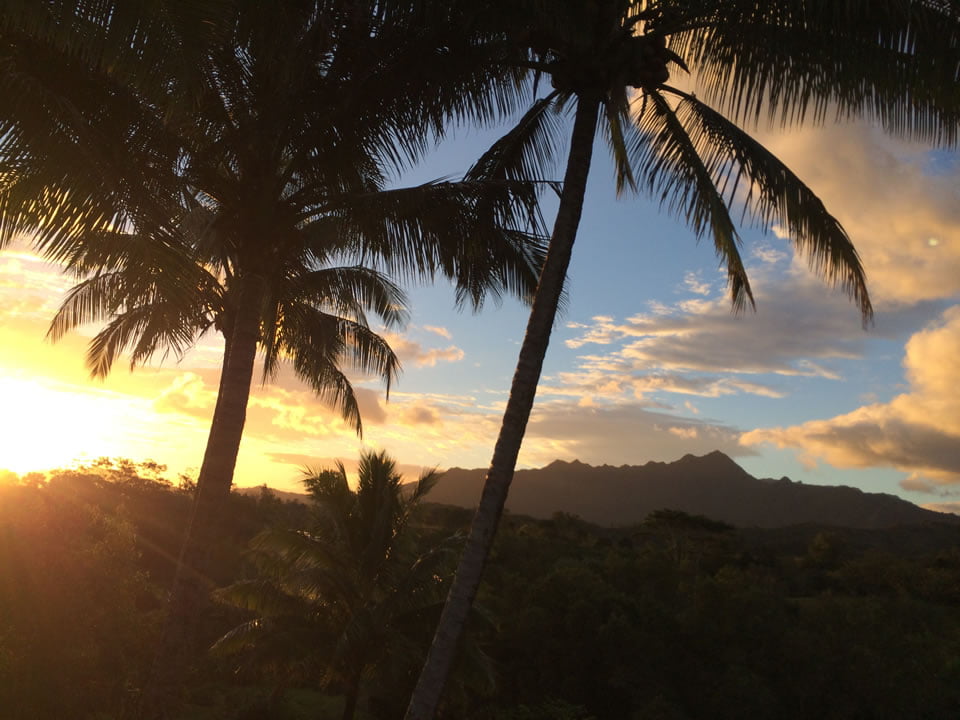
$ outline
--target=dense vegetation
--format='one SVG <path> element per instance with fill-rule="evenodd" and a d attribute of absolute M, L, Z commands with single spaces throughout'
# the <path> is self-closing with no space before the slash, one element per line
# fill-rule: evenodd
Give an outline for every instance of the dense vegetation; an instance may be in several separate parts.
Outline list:
<path fill-rule="evenodd" d="M 771 717 L 788 718 L 955 718 L 960 710 L 960 531 L 955 526 L 863 531 L 803 526 L 780 530 L 745 530 L 677 512 L 659 511 L 635 527 L 606 529 L 563 514 L 542 522 L 508 514 L 495 548 L 461 663 L 441 716 L 490 720 Z M 194 487 L 187 478 L 172 484 L 161 466 L 104 461 L 82 469 L 27 476 L 0 486 L 0 704 L 5 718 L 127 718 L 147 675 Z M 198 653 L 182 690 L 183 718 L 340 718 L 344 711 L 342 679 L 330 671 L 345 643 L 314 643 L 307 658 L 280 643 L 265 651 L 252 643 L 233 653 Z M 216 549 L 217 586 L 276 582 L 278 565 L 263 561 L 281 545 L 266 542 L 295 530 L 318 536 L 323 510 L 316 475 L 311 504 L 282 501 L 268 491 L 231 495 L 226 536 Z M 375 639 L 384 658 L 369 656 L 357 707 L 359 718 L 395 718 L 401 714 L 430 639 L 430 629 Z M 455 548 L 471 514 L 465 510 L 421 503 L 404 507 L 403 546 L 377 560 L 399 567 L 430 555 L 437 561 L 430 573 L 441 591 L 452 566 L 437 549 Z M 198 644 L 205 647 L 260 614 L 220 602 L 204 614 Z M 323 620 L 349 621 L 343 605 L 328 607 L 314 595 L 300 620 L 318 639 L 328 627 Z M 378 575 L 376 598 L 389 597 L 388 583 L 405 575 L 394 571 Z M 392 605 L 402 611 L 430 607 L 410 596 Z M 335 543 L 342 552 L 372 547 Z M 353 504 L 353 531 L 362 526 Z"/>
<path fill-rule="evenodd" d="M 352 368 L 391 381 L 398 367 L 392 350 L 366 326 L 368 314 L 395 326 L 402 318 L 400 279 L 447 277 L 464 303 L 508 293 L 532 300 L 531 314 L 482 499 L 407 718 L 432 719 L 491 552 L 499 579 L 484 590 L 493 628 L 521 624 L 509 634 L 471 625 L 504 677 L 523 682 L 467 709 L 448 696 L 445 715 L 715 716 L 719 711 L 850 713 L 839 700 L 826 711 L 806 707 L 780 685 L 782 676 L 805 678 L 804 633 L 781 632 L 768 654 L 729 655 L 759 627 L 828 627 L 845 611 L 858 620 L 876 613 L 901 631 L 943 600 L 919 575 L 888 610 L 822 600 L 824 589 L 801 593 L 808 562 L 780 557 L 770 566 L 744 561 L 733 534 L 677 515 L 655 519 L 670 528 L 666 548 L 653 536 L 616 544 L 583 527 L 575 541 L 516 527 L 499 543 L 532 542 L 521 557 L 499 555 L 493 544 L 534 398 L 577 230 L 597 131 L 602 128 L 615 160 L 618 190 L 648 191 L 713 243 L 726 271 L 735 308 L 753 303 L 733 217 L 782 226 L 814 270 L 849 293 L 867 321 L 872 313 L 861 263 L 846 233 L 806 186 L 739 126 L 765 116 L 788 127 L 827 116 L 868 118 L 900 137 L 948 146 L 957 144 L 958 10 L 956 0 L 889 0 L 867 4 L 794 0 L 626 0 L 488 3 L 291 0 L 277 4 L 232 0 L 152 0 L 139 3 L 13 0 L 0 11 L 0 83 L 9 99 L 0 113 L 0 246 L 22 234 L 81 279 L 50 328 L 54 338 L 87 321 L 108 323 L 92 342 L 88 359 L 95 374 L 104 374 L 124 349 L 136 366 L 164 348 L 181 355 L 211 329 L 224 335 L 223 366 L 209 440 L 186 525 L 187 488 L 177 494 L 128 465 L 99 467 L 102 475 L 64 473 L 9 490 L 7 611 L 1 627 L 8 706 L 30 715 L 118 708 L 140 694 L 150 635 L 162 638 L 144 704 L 164 716 L 160 695 L 201 682 L 228 687 L 217 663 L 197 665 L 191 678 L 175 672 L 235 620 L 233 609 L 206 610 L 208 583 L 238 582 L 255 571 L 239 550 L 269 518 L 321 538 L 314 522 L 264 496 L 262 506 L 228 498 L 258 351 L 268 379 L 281 359 L 360 430 L 360 418 L 345 371 Z M 524 117 L 457 182 L 397 190 L 391 182 L 452 125 L 504 119 L 526 106 Z M 910 710 L 936 715 L 952 665 L 915 661 L 891 686 L 916 681 Z M 385 717 L 401 706 L 356 692 L 376 653 L 366 653 L 324 674 L 348 696 L 342 716 L 351 718 L 355 699 Z M 525 632 L 567 622 L 597 643 L 609 632 L 620 644 L 590 653 L 565 641 L 540 657 L 562 633 L 518 645 Z M 650 619 L 691 654 L 676 671 L 669 654 L 643 665 Z M 549 185 L 561 196 L 545 257 L 536 192 Z M 652 697 L 645 684 L 660 671 L 697 684 L 696 701 L 660 682 Z M 916 647 L 884 647 L 879 657 L 953 641 L 947 616 L 936 642 L 919 626 Z M 846 599 L 849 571 L 842 564 L 822 571 L 824 588 Z M 45 685 L 57 646 L 69 647 L 59 681 L 76 691 L 53 692 Z M 672 72 L 697 72 L 700 97 L 669 84 Z M 331 610 L 318 587 L 296 596 L 322 615 Z M 551 163 L 565 135 L 570 145 L 562 185 Z M 512 585 L 510 569 L 529 555 L 541 560 Z M 540 585 L 551 600 L 580 592 L 554 607 L 531 595 Z M 286 587 L 292 569 L 275 567 L 270 579 Z M 899 708 L 877 692 L 877 713 Z M 170 603 L 155 591 L 174 576 Z M 445 574 L 435 572 L 430 590 L 446 590 Z M 565 113 L 575 120 L 568 136 L 557 119 Z M 745 603 L 758 619 L 736 620 Z M 287 689 L 274 686 L 270 696 L 279 704 Z M 838 695 L 813 684 L 818 699 Z M 829 640 L 847 637 L 843 621 Z M 169 604 L 165 630 L 155 621 Z M 858 669 L 881 664 L 856 657 Z"/>

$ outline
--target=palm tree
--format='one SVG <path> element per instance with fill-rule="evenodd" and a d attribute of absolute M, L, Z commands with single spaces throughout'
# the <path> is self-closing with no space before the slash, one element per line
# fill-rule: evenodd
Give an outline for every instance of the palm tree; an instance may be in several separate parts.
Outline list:
<path fill-rule="evenodd" d="M 84 235 L 122 226 L 135 217 L 158 211 L 161 201 L 176 193 L 167 170 L 177 157 L 171 134 L 162 132 L 158 107 L 176 102 L 187 104 L 193 101 L 199 75 L 195 72 L 205 48 L 224 31 L 232 0 L 146 0 L 135 4 L 119 2 L 80 3 L 64 0 L 37 3 L 30 0 L 8 0 L 0 11 L 0 89 L 8 99 L 0 114 L 0 250 L 20 234 L 29 234 L 38 247 L 55 260 Z M 180 85 L 181 93 L 171 98 L 171 77 L 194 79 Z"/>
<path fill-rule="evenodd" d="M 411 63 L 409 17 L 385 4 L 303 2 L 276 8 L 241 3 L 221 33 L 210 39 L 189 74 L 176 65 L 162 67 L 164 95 L 192 99 L 168 104 L 124 79 L 82 65 L 78 92 L 39 75 L 59 57 L 69 66 L 70 56 L 13 33 L 10 47 L 22 73 L 40 96 L 56 87 L 57 103 L 40 97 L 8 111 L 1 149 L 10 167 L 1 194 L 4 238 L 30 230 L 45 253 L 64 262 L 84 280 L 67 301 L 52 328 L 54 338 L 81 322 L 114 318 L 92 344 L 89 358 L 94 374 L 106 374 L 119 351 L 128 347 L 136 364 L 164 347 L 180 354 L 211 326 L 225 334 L 224 374 L 198 485 L 198 516 L 207 516 L 229 491 L 258 346 L 265 350 L 267 375 L 288 355 L 305 380 L 338 404 L 359 431 L 359 417 L 344 378 L 329 361 L 343 359 L 345 340 L 358 366 L 392 380 L 397 368 L 394 356 L 365 329 L 360 309 L 376 311 L 387 323 L 399 322 L 398 292 L 381 273 L 410 279 L 442 273 L 456 282 L 459 302 L 479 307 L 487 293 L 530 293 L 542 251 L 528 229 L 537 218 L 530 188 L 511 183 L 437 182 L 414 188 L 385 190 L 391 172 L 416 159 L 426 149 L 425 127 L 439 133 L 457 93 L 427 103 L 422 95 L 435 90 L 436 77 L 423 72 L 420 89 L 411 81 L 398 93 L 388 71 Z M 352 323 L 324 326 L 310 304 L 344 312 Z M 460 85 L 509 85 L 512 80 L 485 72 L 461 79 Z M 334 273 L 321 268 L 345 258 L 356 266 Z M 61 155 L 72 162 L 68 175 L 50 169 Z M 480 101 L 463 112 L 490 113 Z M 102 33 L 110 36 L 114 15 L 109 13 Z M 307 348 L 316 346 L 320 360 L 311 360 Z"/>
<path fill-rule="evenodd" d="M 182 354 L 211 328 L 225 335 L 223 369 L 182 565 L 190 570 L 174 591 L 172 608 L 183 638 L 203 591 L 205 554 L 217 532 L 216 521 L 231 485 L 258 350 L 263 352 L 266 378 L 287 358 L 301 377 L 338 407 L 359 432 L 361 423 L 342 363 L 382 377 L 389 385 L 399 369 L 394 354 L 367 326 L 365 313 L 373 312 L 389 325 L 401 322 L 403 297 L 388 276 L 409 280 L 444 275 L 456 284 L 458 302 L 478 308 L 488 294 L 530 295 L 543 254 L 535 229 L 538 219 L 532 187 L 476 172 L 462 182 L 435 182 L 412 188 L 387 189 L 391 176 L 422 155 L 450 115 L 483 120 L 508 105 L 518 73 L 441 62 L 450 49 L 440 21 L 424 26 L 422 11 L 402 3 L 294 0 L 278 5 L 221 0 L 213 32 L 173 35 L 188 39 L 153 53 L 169 18 L 195 17 L 175 0 L 155 0 L 159 19 L 131 17 L 125 3 L 107 3 L 97 15 L 67 2 L 53 3 L 38 21 L 0 21 L 0 83 L 18 100 L 0 110 L 0 240 L 31 232 L 38 248 L 76 273 L 80 281 L 50 328 L 55 338 L 83 321 L 110 321 L 92 343 L 88 357 L 94 375 L 106 374 L 121 351 L 129 350 L 136 365 L 162 350 Z M 173 666 L 164 652 L 157 665 Z"/>
<path fill-rule="evenodd" d="M 221 495 L 229 486 L 256 347 L 264 345 L 267 374 L 291 351 L 299 373 L 340 403 L 359 431 L 359 420 L 338 376 L 307 367 L 309 359 L 293 345 L 310 340 L 304 317 L 291 315 L 292 300 L 331 300 L 330 292 L 357 293 L 337 300 L 350 315 L 363 305 L 395 324 L 401 317 L 389 307 L 399 296 L 380 271 L 408 279 L 443 273 L 456 282 L 459 302 L 479 307 L 488 293 L 529 294 L 543 250 L 528 231 L 538 221 L 530 188 L 473 176 L 465 183 L 436 182 L 413 188 L 385 190 L 391 172 L 415 160 L 426 148 L 425 129 L 439 132 L 454 103 L 462 114 L 489 115 L 493 100 L 465 103 L 453 91 L 429 104 L 422 95 L 437 91 L 436 77 L 422 72 L 400 92 L 391 91 L 390 70 L 411 74 L 413 51 L 440 45 L 410 42 L 412 16 L 390 3 L 325 3 L 303 0 L 275 9 L 242 5 L 193 59 L 197 65 L 187 74 L 179 64 L 161 65 L 163 94 L 192 100 L 164 104 L 125 74 L 119 79 L 99 66 L 71 68 L 72 47 L 48 46 L 26 32 L 7 32 L 9 70 L 0 79 L 28 87 L 27 100 L 3 115 L 0 156 L 7 163 L 0 187 L 2 240 L 31 231 L 38 247 L 82 278 L 50 328 L 54 339 L 81 322 L 115 318 L 92 344 L 88 360 L 95 375 L 106 375 L 119 351 L 129 347 L 136 365 L 164 347 L 180 354 L 211 326 L 226 335 L 225 364 L 221 388 L 230 406 L 216 412 L 213 427 L 235 426 L 233 434 L 214 429 L 200 476 Z M 100 57 L 115 33 L 125 45 L 130 17 L 118 6 L 82 23 L 58 2 L 57 24 L 102 25 L 88 54 Z M 365 264 L 368 270 L 316 275 L 318 268 L 344 259 Z M 483 72 L 459 80 L 463 84 L 509 85 L 512 79 Z M 50 77 L 65 66 L 74 71 L 79 91 Z M 377 370 L 389 381 L 397 365 L 382 356 Z M 369 343 L 357 359 L 373 362 Z M 178 5 L 172 0 L 155 0 L 162 9 Z"/>
<path fill-rule="evenodd" d="M 534 104 L 516 128 L 494 145 L 480 163 L 511 177 L 542 170 L 553 146 L 552 131 L 557 110 L 573 110 L 574 120 L 560 201 L 547 257 L 536 292 L 502 424 L 475 518 L 427 661 L 407 711 L 407 720 L 429 720 L 434 714 L 503 509 L 532 405 L 580 218 L 599 118 L 614 159 L 619 190 L 648 190 L 689 223 L 696 236 L 709 235 L 727 271 L 734 309 L 754 304 L 729 206 L 738 202 L 760 224 L 780 223 L 815 271 L 848 293 L 868 323 L 872 311 L 861 262 L 844 230 L 803 182 L 736 124 L 766 115 L 788 126 L 827 116 L 871 118 L 897 135 L 954 145 L 960 128 L 960 6 L 956 1 L 922 0 L 864 3 L 805 0 L 567 0 L 548 2 L 533 0 L 499 8 L 504 14 L 502 41 L 514 49 L 504 57 L 550 79 L 554 91 Z M 673 70 L 695 70 L 706 100 L 668 84 Z"/>
<path fill-rule="evenodd" d="M 424 473 L 412 488 L 402 486 L 394 461 L 384 453 L 365 452 L 360 457 L 357 489 L 351 489 L 343 463 L 333 470 L 309 471 L 303 480 L 315 509 L 313 526 L 307 531 L 276 529 L 263 532 L 251 543 L 260 571 L 259 578 L 235 583 L 217 592 L 219 599 L 257 614 L 255 618 L 238 626 L 215 643 L 214 650 L 220 653 L 246 651 L 251 663 L 275 667 L 279 683 L 316 681 L 319 676 L 326 687 L 345 695 L 343 720 L 353 719 L 365 678 L 385 678 L 393 662 L 421 657 L 443 600 L 443 578 L 451 567 L 454 549 L 449 539 L 427 546 L 410 522 L 412 513 L 438 478 L 437 472 Z"/>

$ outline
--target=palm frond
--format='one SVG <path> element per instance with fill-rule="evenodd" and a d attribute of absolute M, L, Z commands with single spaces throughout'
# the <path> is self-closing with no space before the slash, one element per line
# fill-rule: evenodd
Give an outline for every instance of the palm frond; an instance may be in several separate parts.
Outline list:
<path fill-rule="evenodd" d="M 372 313 L 389 328 L 401 327 L 407 322 L 409 315 L 406 307 L 408 302 L 405 291 L 385 274 L 369 267 L 356 265 L 347 267 L 328 267 L 294 275 L 286 287 L 288 293 L 284 303 L 303 302 L 366 326 L 366 314 Z"/>
<path fill-rule="evenodd" d="M 832 108 L 839 117 L 863 117 L 880 122 L 890 132 L 905 137 L 955 146 L 960 128 L 960 5 L 953 0 L 882 0 L 875 2 L 820 2 L 812 0 L 774 0 L 760 4 L 749 0 L 695 0 L 676 10 L 680 18 L 671 46 L 695 66 L 705 97 L 736 120 L 755 120 L 764 114 L 790 125 L 801 122 L 809 115 L 821 120 Z"/>
<path fill-rule="evenodd" d="M 255 618 L 239 625 L 222 636 L 210 648 L 210 652 L 217 656 L 234 654 L 258 643 L 269 633 L 268 622 L 260 618 Z M 226 598 L 228 593 L 220 592 L 216 594 L 221 598 Z"/>
<path fill-rule="evenodd" d="M 469 182 L 499 180 L 548 180 L 552 174 L 555 155 L 560 144 L 560 125 L 554 103 L 558 93 L 554 92 L 534 102 L 528 110 L 510 131 L 496 141 L 474 164 L 465 174 L 464 179 Z"/>
<path fill-rule="evenodd" d="M 110 322 L 91 341 L 88 347 L 86 361 L 93 377 L 102 378 L 109 374 L 115 360 L 122 351 L 129 350 L 131 368 L 144 364 L 162 349 L 164 356 L 171 351 L 180 357 L 191 348 L 206 325 L 185 323 L 179 307 L 159 301 L 151 304 L 142 304 L 114 315 Z"/>
<path fill-rule="evenodd" d="M 679 122 L 684 126 L 707 165 L 714 169 L 714 177 L 721 177 L 721 187 L 726 188 L 727 202 L 734 202 L 737 188 L 744 185 L 743 209 L 766 229 L 775 223 L 789 231 L 791 240 L 816 273 L 845 291 L 857 305 L 866 324 L 872 318 L 872 307 L 868 292 L 864 268 L 850 239 L 838 221 L 829 213 L 816 195 L 778 159 L 744 131 L 692 95 L 665 88 L 681 99 L 675 113 Z"/>
<path fill-rule="evenodd" d="M 426 471 L 419 477 L 416 485 L 408 500 L 412 504 L 418 504 L 434 487 L 443 475 L 435 469 L 430 471 Z"/>
<path fill-rule="evenodd" d="M 254 580 L 239 581 L 216 591 L 216 599 L 240 609 L 253 611 L 267 617 L 288 614 L 295 614 L 302 613 L 304 609 L 301 599 L 283 592 L 276 584 L 269 580 L 258 579 Z M 248 626 L 248 630 L 262 631 L 262 625 Z"/>
<path fill-rule="evenodd" d="M 723 171 L 720 155 L 702 155 L 703 132 L 697 138 L 690 135 L 674 110 L 660 93 L 650 93 L 643 114 L 636 119 L 640 133 L 635 135 L 629 149 L 633 160 L 648 189 L 660 198 L 661 203 L 685 218 L 698 238 L 710 231 L 717 254 L 726 265 L 733 306 L 740 311 L 748 301 L 753 306 L 752 290 L 739 251 L 739 239 L 723 197 L 715 182 L 715 177 Z"/>
<path fill-rule="evenodd" d="M 399 359 L 383 338 L 361 324 L 302 305 L 290 308 L 286 313 L 278 347 L 283 356 L 291 358 L 296 374 L 311 386 L 321 400 L 338 409 L 346 421 L 360 433 L 362 426 L 358 406 L 350 381 L 340 368 L 345 367 L 383 379 L 388 393 L 400 370 Z"/>
<path fill-rule="evenodd" d="M 329 197 L 304 220 L 315 220 L 303 231 L 313 238 L 312 246 L 339 237 L 339 247 L 347 246 L 360 255 L 365 264 L 374 264 L 396 277 L 414 281 L 430 279 L 437 275 L 449 277 L 477 308 L 486 294 L 477 290 L 485 286 L 492 295 L 517 292 L 518 287 L 532 293 L 539 270 L 539 260 L 544 251 L 545 240 L 539 231 L 542 226 L 535 200 L 537 188 L 532 184 L 513 181 L 458 182 L 438 182 L 386 191 Z"/>
<path fill-rule="evenodd" d="M 603 124 L 604 131 L 614 162 L 616 185 L 618 195 L 628 190 L 637 190 L 637 184 L 634 176 L 629 157 L 629 151 L 624 131 L 624 125 L 629 125 L 631 121 L 630 114 L 630 104 L 625 91 L 613 93 L 603 101 L 603 110 L 606 120 Z"/>
<path fill-rule="evenodd" d="M 47 331 L 47 337 L 54 342 L 58 341 L 66 334 L 77 327 L 87 323 L 98 323 L 109 317 L 123 305 L 126 298 L 124 291 L 126 284 L 125 279 L 116 272 L 99 274 L 81 281 L 67 292 Z"/>

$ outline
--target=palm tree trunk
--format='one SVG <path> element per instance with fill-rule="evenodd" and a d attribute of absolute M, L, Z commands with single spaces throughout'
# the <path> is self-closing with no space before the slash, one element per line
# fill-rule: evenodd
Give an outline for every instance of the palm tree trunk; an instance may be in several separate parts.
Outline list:
<path fill-rule="evenodd" d="M 359 698 L 359 678 L 354 679 L 345 690 L 344 703 L 344 709 L 340 720 L 354 720 Z"/>
<path fill-rule="evenodd" d="M 209 575 L 212 565 L 211 561 L 229 494 L 242 436 L 260 333 L 259 322 L 264 291 L 262 278 L 250 278 L 244 286 L 232 335 L 226 341 L 218 395 L 195 495 L 191 517 L 183 542 L 172 586 L 168 614 L 154 661 L 151 676 L 142 698 L 140 716 L 146 718 L 166 717 L 170 690 L 176 686 L 178 673 L 189 661 L 191 647 L 198 634 L 198 618 L 212 584 Z"/>
<path fill-rule="evenodd" d="M 580 96 L 578 104 L 561 199 L 547 256 L 535 295 L 501 427 L 479 505 L 429 653 L 406 713 L 405 720 L 432 720 L 453 661 L 458 641 L 475 598 L 505 503 L 535 395 L 581 215 L 599 111 L 599 98 Z"/>

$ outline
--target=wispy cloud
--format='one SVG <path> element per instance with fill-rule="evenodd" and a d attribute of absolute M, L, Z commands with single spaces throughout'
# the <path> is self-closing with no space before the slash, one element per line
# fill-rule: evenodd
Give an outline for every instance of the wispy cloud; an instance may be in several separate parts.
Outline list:
<path fill-rule="evenodd" d="M 13 318 L 28 318 L 36 320 L 46 326 L 58 307 L 65 292 L 74 284 L 71 278 L 64 275 L 60 266 L 46 262 L 36 255 L 24 250 L 7 249 L 0 256 L 0 323 Z"/>
<path fill-rule="evenodd" d="M 673 460 L 687 453 L 702 454 L 718 449 L 733 456 L 753 455 L 756 451 L 739 443 L 740 430 L 723 424 L 679 417 L 669 413 L 653 410 L 641 403 L 622 404 L 613 406 L 584 407 L 568 400 L 543 403 L 538 405 L 527 432 L 530 442 L 523 453 L 527 462 L 542 465 L 554 459 L 576 459 L 594 464 L 635 464 L 651 460 L 660 461 Z"/>
<path fill-rule="evenodd" d="M 427 331 L 433 333 L 442 337 L 448 340 L 452 339 L 452 335 L 450 331 L 446 328 L 437 326 L 425 325 L 421 327 Z"/>
<path fill-rule="evenodd" d="M 464 350 L 454 345 L 443 348 L 426 348 L 420 343 L 403 336 L 395 334 L 386 334 L 386 339 L 403 364 L 411 364 L 417 367 L 433 367 L 442 362 L 449 363 L 461 362 L 465 356 Z"/>
<path fill-rule="evenodd" d="M 686 272 L 683 284 L 687 291 L 702 296 L 709 296 L 712 291 L 712 285 L 701 280 L 699 273 L 693 272 Z"/>

